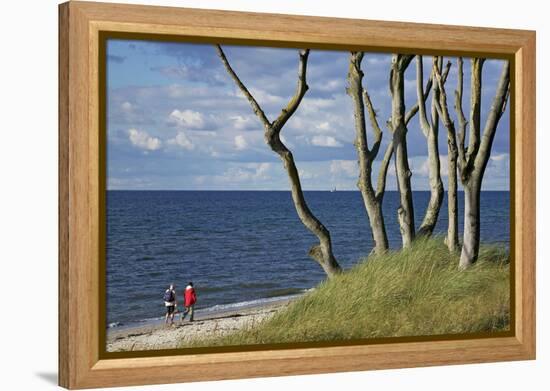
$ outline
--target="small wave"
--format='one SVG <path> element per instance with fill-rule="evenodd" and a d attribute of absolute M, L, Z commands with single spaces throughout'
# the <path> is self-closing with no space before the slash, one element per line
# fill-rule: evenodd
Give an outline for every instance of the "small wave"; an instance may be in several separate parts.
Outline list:
<path fill-rule="evenodd" d="M 206 308 L 199 310 L 202 312 L 219 312 L 227 310 L 231 310 L 235 309 L 252 307 L 265 304 L 273 303 L 290 299 L 297 297 L 301 294 L 307 292 L 304 290 L 299 290 L 299 293 L 285 295 L 281 296 L 282 295 L 252 300 L 234 303 L 214 305 L 214 306 Z"/>
<path fill-rule="evenodd" d="M 269 304 L 280 302 L 287 300 L 296 298 L 314 289 L 305 289 L 289 288 L 288 291 L 292 291 L 292 294 L 281 295 L 234 303 L 220 304 L 205 308 L 196 308 L 197 315 L 208 314 L 211 316 L 216 313 L 222 313 L 222 312 L 249 308 Z M 108 329 L 120 327 L 122 328 L 140 326 L 146 324 L 157 324 L 163 321 L 164 316 L 147 318 L 126 323 L 118 322 L 113 322 L 108 324 Z"/>

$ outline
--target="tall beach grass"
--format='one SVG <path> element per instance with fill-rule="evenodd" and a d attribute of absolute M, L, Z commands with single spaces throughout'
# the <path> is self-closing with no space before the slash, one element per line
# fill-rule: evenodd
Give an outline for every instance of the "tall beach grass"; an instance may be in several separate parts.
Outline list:
<path fill-rule="evenodd" d="M 269 319 L 252 327 L 222 337 L 193 341 L 192 346 L 238 345 L 356 339 L 388 337 L 490 332 L 508 330 L 510 321 L 510 298 L 509 253 L 506 248 L 493 245 L 482 245 L 478 262 L 468 270 L 458 271 L 458 255 L 449 253 L 441 238 L 417 239 L 410 248 L 400 251 L 390 251 L 382 255 L 374 255 L 362 260 L 353 268 L 332 279 L 322 282 L 312 291 L 306 294 Z"/>

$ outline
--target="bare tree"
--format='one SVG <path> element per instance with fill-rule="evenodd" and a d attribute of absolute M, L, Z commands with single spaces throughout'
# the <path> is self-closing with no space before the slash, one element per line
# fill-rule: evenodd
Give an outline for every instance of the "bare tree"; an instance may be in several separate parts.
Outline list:
<path fill-rule="evenodd" d="M 375 190 L 372 181 L 372 165 L 379 152 L 383 134 L 378 123 L 377 116 L 366 88 L 363 87 L 362 81 L 364 74 L 360 67 L 363 57 L 363 52 L 351 52 L 350 58 L 347 93 L 353 99 L 356 136 L 354 144 L 357 150 L 359 165 L 359 177 L 357 185 L 360 190 L 369 219 L 373 239 L 375 244 L 373 249 L 375 253 L 384 253 L 389 247 L 382 208 L 382 204 L 385 191 L 387 173 L 393 150 L 393 145 L 390 141 L 383 158 L 378 176 L 377 186 Z M 365 105 L 367 110 L 374 137 L 373 146 L 369 148 L 367 135 L 365 113 Z"/>
<path fill-rule="evenodd" d="M 459 150 L 458 149 L 454 124 L 450 122 L 447 112 L 446 117 L 442 119 L 447 130 L 448 162 L 448 227 L 446 239 L 446 244 L 451 252 L 458 251 L 459 247 L 458 230 L 458 203 L 457 190 L 458 186 L 457 173 L 457 162 Z M 457 76 L 457 87 L 455 91 L 455 109 L 458 115 L 459 134 L 465 134 L 466 120 L 462 111 L 461 106 L 463 90 L 463 60 L 460 56 L 457 60 L 458 67 Z M 440 98 L 442 108 L 447 106 L 445 93 Z M 435 66 L 435 73 L 439 74 L 439 69 Z M 463 149 L 460 160 L 463 161 Z"/>
<path fill-rule="evenodd" d="M 419 120 L 422 131 L 427 140 L 430 193 L 430 199 L 421 225 L 417 234 L 429 236 L 432 234 L 438 219 L 439 214 L 443 199 L 444 190 L 440 172 L 440 163 L 438 139 L 439 135 L 439 115 L 437 111 L 435 102 L 439 100 L 439 87 L 437 83 L 433 83 L 432 91 L 431 117 L 429 121 L 426 111 L 425 98 L 425 93 L 423 87 L 423 65 L 422 56 L 416 56 L 417 95 L 420 113 Z M 443 57 L 433 57 L 433 62 L 439 64 L 439 68 L 442 68 Z M 450 66 L 450 61 L 447 65 L 444 76 L 445 78 Z"/>
<path fill-rule="evenodd" d="M 241 81 L 230 65 L 221 47 L 216 45 L 217 52 L 228 73 L 249 102 L 254 112 L 264 126 L 264 137 L 266 142 L 270 147 L 282 160 L 291 184 L 291 192 L 294 205 L 301 222 L 318 238 L 319 243 L 311 247 L 309 254 L 314 260 L 318 262 L 328 276 L 331 277 L 340 272 L 341 268 L 333 254 L 330 232 L 313 214 L 309 208 L 304 197 L 297 168 L 291 150 L 281 141 L 280 133 L 285 124 L 297 109 L 308 89 L 306 78 L 307 62 L 309 53 L 308 49 L 299 51 L 299 59 L 298 80 L 296 92 L 287 105 L 275 120 L 270 122 L 258 103 Z"/>
<path fill-rule="evenodd" d="M 457 145 L 458 167 L 465 194 L 464 221 L 464 235 L 459 267 L 466 268 L 472 265 L 477 259 L 479 253 L 480 235 L 480 200 L 482 179 L 489 159 L 493 141 L 499 121 L 504 113 L 510 90 L 510 62 L 505 61 L 495 94 L 484 128 L 482 137 L 480 131 L 482 76 L 483 58 L 471 58 L 471 98 L 468 148 L 465 147 L 465 134 L 466 122 L 462 107 L 462 59 L 459 59 L 459 74 L 455 105 L 460 128 Z M 454 134 L 454 124 L 450 118 L 446 100 L 446 95 L 437 64 L 434 68 L 441 92 L 438 109 L 445 125 Z"/>
<path fill-rule="evenodd" d="M 395 165 L 398 188 L 400 196 L 400 205 L 398 209 L 398 218 L 402 240 L 403 247 L 409 246 L 415 238 L 414 210 L 411 184 L 410 179 L 412 175 L 408 162 L 407 140 L 406 142 L 407 131 L 404 96 L 404 72 L 408 67 L 414 56 L 412 55 L 406 55 L 394 54 L 392 57 L 392 62 L 390 74 L 390 89 L 392 100 L 392 106 L 391 118 L 388 124 L 393 134 L 393 144 L 395 155 Z"/>

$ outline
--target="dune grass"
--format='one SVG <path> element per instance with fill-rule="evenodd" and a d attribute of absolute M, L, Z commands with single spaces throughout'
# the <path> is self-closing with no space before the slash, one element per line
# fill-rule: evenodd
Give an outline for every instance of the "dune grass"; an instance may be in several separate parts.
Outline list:
<path fill-rule="evenodd" d="M 374 255 L 363 260 L 350 270 L 320 284 L 315 289 L 291 304 L 273 317 L 253 327 L 222 337 L 193 341 L 192 346 L 238 345 L 336 340 L 389 337 L 488 332 L 509 330 L 510 311 L 509 254 L 505 247 L 482 245 L 478 262 L 468 270 L 458 271 L 458 255 L 450 255 L 441 238 L 416 240 L 412 247 L 402 251 L 392 251 L 380 256 Z"/>

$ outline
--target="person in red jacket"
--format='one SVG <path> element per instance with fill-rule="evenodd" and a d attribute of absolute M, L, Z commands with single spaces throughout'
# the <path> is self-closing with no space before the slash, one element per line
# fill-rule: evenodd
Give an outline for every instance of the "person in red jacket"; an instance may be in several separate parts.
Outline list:
<path fill-rule="evenodd" d="M 184 301 L 185 311 L 181 314 L 181 324 L 188 313 L 190 316 L 190 322 L 194 322 L 194 306 L 197 300 L 195 290 L 192 282 L 189 282 L 184 292 Z"/>

